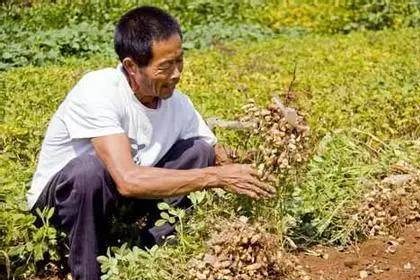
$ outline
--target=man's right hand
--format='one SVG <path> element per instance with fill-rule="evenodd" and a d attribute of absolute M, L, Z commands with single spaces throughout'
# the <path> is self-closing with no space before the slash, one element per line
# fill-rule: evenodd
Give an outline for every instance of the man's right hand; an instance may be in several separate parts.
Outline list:
<path fill-rule="evenodd" d="M 243 194 L 255 199 L 264 198 L 270 198 L 274 196 L 276 192 L 276 189 L 268 184 L 260 180 L 256 171 L 251 165 L 243 164 L 231 164 L 217 167 L 221 172 L 219 173 L 221 181 L 221 187 L 227 191 L 240 194 Z"/>

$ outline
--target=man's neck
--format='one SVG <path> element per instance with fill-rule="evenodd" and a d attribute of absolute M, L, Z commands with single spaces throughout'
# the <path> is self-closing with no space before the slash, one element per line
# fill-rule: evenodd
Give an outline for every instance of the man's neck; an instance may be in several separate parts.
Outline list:
<path fill-rule="evenodd" d="M 139 94 L 135 92 L 136 93 L 134 93 L 137 99 L 145 106 L 152 109 L 157 109 L 159 103 L 159 99 L 156 97 L 148 97 L 150 96 L 145 97 L 141 97 L 140 94 Z"/>
<path fill-rule="evenodd" d="M 142 96 L 140 92 L 139 91 L 134 89 L 133 84 L 135 83 L 128 74 L 127 74 L 125 69 L 123 67 L 123 72 L 129 84 L 129 85 L 133 92 L 136 98 L 145 106 L 152 109 L 156 109 L 157 108 L 159 103 L 159 99 L 157 97 L 149 96 Z"/>

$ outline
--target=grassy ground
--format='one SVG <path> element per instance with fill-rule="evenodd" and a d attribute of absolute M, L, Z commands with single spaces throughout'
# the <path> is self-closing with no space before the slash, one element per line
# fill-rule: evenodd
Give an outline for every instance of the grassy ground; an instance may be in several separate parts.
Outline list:
<path fill-rule="evenodd" d="M 311 159 L 296 175 L 288 177 L 279 187 L 280 195 L 274 200 L 255 203 L 244 198 L 227 195 L 222 196 L 207 194 L 181 232 L 180 246 L 159 248 L 147 254 L 142 251 L 119 248 L 119 257 L 103 258 L 104 268 L 113 279 L 145 279 L 168 278 L 171 273 L 182 273 L 188 258 L 200 251 L 209 229 L 208 224 L 219 216 L 237 216 L 243 214 L 264 222 L 268 229 L 277 234 L 281 242 L 291 239 L 300 244 L 323 242 L 347 244 L 360 235 L 357 225 L 343 218 L 346 211 L 355 204 L 363 191 L 365 180 L 381 177 L 389 164 L 404 159 L 420 167 L 420 34 L 418 29 L 405 29 L 396 31 L 360 32 L 347 35 L 309 35 L 297 38 L 283 37 L 256 44 L 238 44 L 220 45 L 212 50 L 188 52 L 183 77 L 179 89 L 189 95 L 200 112 L 206 117 L 213 116 L 230 119 L 242 113 L 240 108 L 248 98 L 253 98 L 261 105 L 266 105 L 274 92 L 283 98 L 292 79 L 295 66 L 297 80 L 288 96 L 290 104 L 304 113 L 311 128 Z M 1 73 L 2 95 L 0 99 L 0 176 L 1 180 L 0 197 L 1 204 L 0 223 L 0 263 L 8 263 L 5 254 L 9 255 L 14 269 L 19 266 L 24 270 L 14 272 L 21 275 L 37 259 L 46 251 L 54 254 L 55 233 L 47 226 L 37 230 L 32 224 L 33 217 L 24 212 L 24 194 L 36 163 L 36 158 L 48 120 L 67 92 L 84 73 L 102 67 L 115 67 L 116 61 L 93 57 L 88 60 L 67 59 L 62 66 L 24 67 Z M 220 141 L 235 146 L 244 142 L 242 135 L 217 129 Z"/>

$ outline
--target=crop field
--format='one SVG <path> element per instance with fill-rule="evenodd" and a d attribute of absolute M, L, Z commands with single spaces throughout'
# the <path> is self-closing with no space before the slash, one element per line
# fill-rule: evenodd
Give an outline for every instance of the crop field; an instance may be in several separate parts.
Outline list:
<path fill-rule="evenodd" d="M 205 0 L 155 1 L 40 1 L 26 1 L 3 1 L 0 5 L 0 227 L 0 279 L 62 279 L 66 277 L 64 236 L 48 223 L 53 210 L 43 211 L 43 225 L 35 227 L 35 217 L 27 211 L 25 195 L 37 163 L 37 157 L 49 120 L 67 93 L 85 73 L 97 69 L 116 66 L 118 62 L 112 48 L 112 29 L 120 15 L 131 8 L 144 3 L 162 7 L 175 15 L 183 28 L 186 53 L 184 70 L 178 89 L 188 95 L 205 119 L 233 120 L 251 124 L 251 129 L 233 129 L 216 126 L 214 131 L 220 143 L 229 148 L 232 162 L 253 163 L 262 175 L 274 177 L 271 183 L 277 188 L 277 196 L 266 200 L 253 200 L 219 190 L 190 193 L 192 211 L 170 208 L 164 204 L 160 205 L 163 220 L 178 219 L 176 245 L 165 245 L 148 249 L 138 248 L 138 222 L 122 222 L 117 213 L 112 219 L 112 243 L 107 254 L 98 258 L 105 279 L 399 279 L 412 279 L 419 274 L 420 259 L 414 257 L 420 248 L 411 238 L 420 234 L 420 1 L 209 1 Z M 353 265 L 346 265 L 346 257 L 337 252 L 367 248 L 364 244 L 373 244 L 390 256 L 394 270 L 381 267 L 381 260 L 373 261 L 378 256 L 364 255 Z M 277 100 L 296 113 L 295 125 L 278 106 Z"/>

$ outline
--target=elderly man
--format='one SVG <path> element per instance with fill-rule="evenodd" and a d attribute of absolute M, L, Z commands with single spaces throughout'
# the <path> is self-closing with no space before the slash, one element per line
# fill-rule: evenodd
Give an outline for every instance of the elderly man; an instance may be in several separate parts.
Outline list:
<path fill-rule="evenodd" d="M 100 272 L 96 257 L 105 250 L 106 224 L 109 214 L 126 201 L 136 201 L 136 207 L 145 209 L 160 199 L 165 199 L 174 206 L 185 203 L 184 195 L 190 192 L 220 187 L 228 191 L 246 195 L 253 198 L 268 197 L 274 194 L 275 190 L 257 179 L 255 171 L 249 166 L 237 164 L 214 166 L 215 159 L 219 156 L 215 137 L 187 97 L 174 88 L 180 79 L 183 66 L 182 33 L 175 19 L 162 10 L 152 7 L 140 7 L 126 13 L 118 22 L 115 33 L 115 49 L 121 62 L 116 69 L 109 68 L 87 73 L 71 90 L 50 121 L 42 146 L 37 167 L 28 196 L 28 202 L 33 212 L 36 208 L 55 207 L 53 223 L 68 234 L 69 241 L 69 265 L 74 280 L 100 279 Z M 171 233 L 173 227 L 167 225 L 160 227 L 149 227 L 148 232 L 149 244 L 160 243 L 164 236 Z"/>

